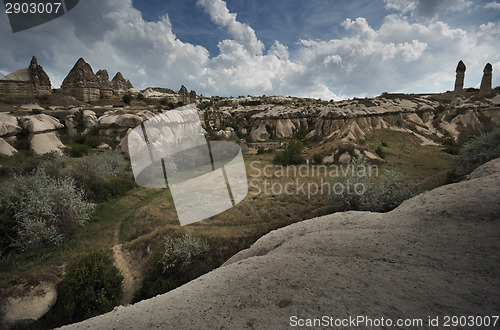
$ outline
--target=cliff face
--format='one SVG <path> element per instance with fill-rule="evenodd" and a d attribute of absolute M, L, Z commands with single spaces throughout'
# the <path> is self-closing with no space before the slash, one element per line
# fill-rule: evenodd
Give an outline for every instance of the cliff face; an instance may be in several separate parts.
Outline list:
<path fill-rule="evenodd" d="M 410 129 L 414 132 L 440 136 L 449 134 L 456 139 L 460 131 L 467 130 L 482 131 L 484 127 L 480 119 L 486 118 L 496 125 L 500 125 L 500 95 L 487 99 L 464 98 L 454 100 L 454 106 L 444 107 L 440 102 L 432 100 L 427 96 L 390 95 L 382 96 L 372 99 L 353 100 L 303 106 L 297 105 L 271 105 L 251 107 L 244 109 L 230 109 L 222 111 L 215 111 L 211 116 L 211 121 L 214 127 L 223 125 L 237 117 L 246 117 L 247 121 L 253 123 L 250 132 L 251 139 L 255 141 L 265 141 L 270 139 L 291 138 L 300 130 L 305 130 L 308 137 L 314 137 L 332 139 L 344 142 L 362 139 L 366 133 L 374 129 L 389 128 L 401 129 L 405 130 Z"/>
<path fill-rule="evenodd" d="M 183 328 L 200 329 L 228 328 L 283 329 L 293 325 L 294 320 L 320 318 L 324 315 L 337 319 L 360 316 L 390 319 L 421 318 L 424 323 L 416 328 L 427 327 L 428 317 L 448 315 L 496 315 L 500 301 L 500 270 L 497 266 L 500 261 L 500 207 L 497 200 L 500 193 L 500 160 L 496 159 L 478 168 L 467 181 L 438 188 L 410 199 L 390 213 L 342 212 L 294 224 L 265 235 L 248 249 L 240 252 L 219 268 L 187 284 L 165 294 L 126 307 L 120 306 L 110 313 L 68 326 L 62 329 L 104 329 Z M 364 324 L 358 324 L 362 328 L 372 328 Z"/>
<path fill-rule="evenodd" d="M 36 57 L 33 57 L 29 66 L 8 75 L 0 79 L 0 96 L 13 97 L 33 97 L 45 95 L 50 95 L 52 92 L 50 79 L 43 69 L 42 66 L 38 65 Z"/>
<path fill-rule="evenodd" d="M 96 101 L 100 99 L 100 86 L 98 78 L 95 75 L 90 65 L 81 57 L 76 63 L 62 83 L 61 87 L 64 94 L 70 95 L 82 101 L 87 102 Z"/>
<path fill-rule="evenodd" d="M 93 102 L 98 100 L 101 98 L 108 98 L 114 95 L 122 95 L 128 92 L 133 87 L 130 81 L 124 78 L 122 74 L 119 71 L 110 82 L 107 70 L 100 70 L 95 74 L 94 74 L 91 66 L 81 57 L 76 63 L 63 82 L 61 87 L 64 94 L 73 96 L 79 100 L 86 102 Z"/>

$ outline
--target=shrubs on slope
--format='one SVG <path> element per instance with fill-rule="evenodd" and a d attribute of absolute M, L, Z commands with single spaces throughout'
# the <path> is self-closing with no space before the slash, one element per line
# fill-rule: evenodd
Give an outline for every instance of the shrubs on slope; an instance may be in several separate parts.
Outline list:
<path fill-rule="evenodd" d="M 123 278 L 119 271 L 113 264 L 112 258 L 107 254 L 103 252 L 93 252 L 82 256 L 75 261 L 69 268 L 67 273 L 58 286 L 58 293 L 57 302 L 49 312 L 39 323 L 50 328 L 59 326 L 70 323 L 76 322 L 111 311 L 119 302 L 121 294 L 121 285 Z"/>
<path fill-rule="evenodd" d="M 179 237 L 173 238 L 166 236 L 164 240 L 164 247 L 153 254 L 146 263 L 144 268 L 143 275 L 144 275 L 141 288 L 137 293 L 135 299 L 137 301 L 149 298 L 154 296 L 171 290 L 197 277 L 214 268 L 215 259 L 213 250 L 209 244 L 204 240 L 193 236 L 189 232 Z"/>
<path fill-rule="evenodd" d="M 481 165 L 493 159 L 500 157 L 500 127 L 490 132 L 482 135 L 472 140 L 463 147 L 459 152 L 457 156 L 457 161 L 462 170 L 463 174 L 468 174 Z"/>
<path fill-rule="evenodd" d="M 20 176 L 15 176 L 5 184 L 5 190 L 1 198 L 1 205 L 6 214 L 10 215 L 10 219 L 3 219 L 8 223 L 15 224 L 11 231 L 15 229 L 16 235 L 11 240 L 12 247 L 22 250 L 36 251 L 46 246 L 60 243 L 65 236 L 75 224 L 83 224 L 88 220 L 90 212 L 94 209 L 94 204 L 87 201 L 84 192 L 76 186 L 75 181 L 71 178 L 52 178 L 42 170 L 38 170 L 28 175 Z"/>
<path fill-rule="evenodd" d="M 347 188 L 342 190 L 336 194 L 337 200 L 342 210 L 357 210 L 362 211 L 385 212 L 389 211 L 400 205 L 403 201 L 412 197 L 418 194 L 419 190 L 417 185 L 408 181 L 406 177 L 399 172 L 386 170 L 385 173 L 379 177 L 378 175 L 359 175 L 352 173 L 342 177 L 340 183 Z M 364 161 L 355 161 L 350 165 L 357 166 L 370 166 Z"/>

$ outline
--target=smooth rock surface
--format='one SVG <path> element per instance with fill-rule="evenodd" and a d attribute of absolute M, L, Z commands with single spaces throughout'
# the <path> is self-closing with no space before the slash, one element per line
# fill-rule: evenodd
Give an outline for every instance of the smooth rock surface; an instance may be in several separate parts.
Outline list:
<path fill-rule="evenodd" d="M 0 138 L 0 155 L 8 156 L 12 156 L 13 154 L 17 152 L 17 150 L 8 143 L 2 138 Z"/>
<path fill-rule="evenodd" d="M 30 136 L 30 147 L 32 151 L 36 154 L 44 154 L 52 152 L 56 152 L 57 153 L 62 154 L 62 150 L 65 146 L 59 139 L 55 131 L 47 133 L 37 134 Z"/>
<path fill-rule="evenodd" d="M 0 137 L 6 137 L 16 135 L 22 131 L 22 128 L 18 125 L 18 121 L 16 117 L 5 112 L 1 112 L 3 113 L 0 113 Z"/>
<path fill-rule="evenodd" d="M 54 117 L 44 114 L 37 114 L 37 115 L 21 117 L 20 121 L 24 128 L 28 130 L 32 134 L 36 134 L 50 132 L 59 129 L 64 128 L 64 125 L 60 123 L 58 119 Z"/>

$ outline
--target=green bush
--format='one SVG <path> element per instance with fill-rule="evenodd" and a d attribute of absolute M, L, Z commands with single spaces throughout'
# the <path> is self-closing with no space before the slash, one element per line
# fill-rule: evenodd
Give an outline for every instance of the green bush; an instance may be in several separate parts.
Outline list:
<path fill-rule="evenodd" d="M 69 268 L 67 273 L 58 286 L 58 295 L 56 304 L 40 322 L 51 328 L 79 321 L 111 311 L 119 302 L 121 294 L 121 284 L 123 277 L 118 270 L 113 264 L 113 260 L 105 252 L 94 252 L 82 256 L 75 261 Z"/>
<path fill-rule="evenodd" d="M 303 146 L 301 142 L 296 140 L 291 140 L 288 145 L 286 149 L 277 153 L 272 161 L 276 164 L 285 165 L 295 165 L 300 164 L 304 162 L 304 157 L 303 159 L 302 152 Z"/>
<path fill-rule="evenodd" d="M 69 145 L 66 149 L 70 156 L 73 157 L 81 157 L 88 154 L 90 152 L 91 148 L 91 147 L 85 144 L 80 144 L 72 142 Z"/>
<path fill-rule="evenodd" d="M 122 101 L 126 104 L 130 104 L 132 101 L 134 97 L 130 94 L 128 93 L 122 96 Z"/>
<path fill-rule="evenodd" d="M 403 201 L 412 197 L 420 192 L 417 185 L 408 181 L 401 173 L 386 170 L 384 174 L 380 177 L 373 175 L 356 175 L 359 174 L 350 172 L 348 176 L 342 177 L 340 182 L 344 188 L 336 195 L 340 208 L 344 210 L 354 210 L 380 212 L 387 212 L 399 206 Z M 363 166 L 367 169 L 370 165 L 364 161 L 356 161 L 351 163 L 351 166 Z"/>
<path fill-rule="evenodd" d="M 386 153 L 383 149 L 382 144 L 376 147 L 375 151 L 381 158 L 385 159 L 386 155 Z"/>
<path fill-rule="evenodd" d="M 217 266 L 214 255 L 214 251 L 206 241 L 202 239 L 194 237 L 189 232 L 182 236 L 175 238 L 168 236 L 165 237 L 164 248 L 154 253 L 146 263 L 143 273 L 143 279 L 141 288 L 137 293 L 135 297 L 135 301 L 146 299 L 171 290 L 196 278 Z"/>
<path fill-rule="evenodd" d="M 114 197 L 123 196 L 127 192 L 137 186 L 136 185 L 135 182 L 128 179 L 123 178 L 119 177 L 110 177 L 110 178 L 93 182 L 91 184 L 90 191 L 91 199 L 97 202 L 104 202 L 109 200 Z"/>
<path fill-rule="evenodd" d="M 5 190 L 0 205 L 12 214 L 12 218 L 15 222 L 16 235 L 12 242 L 12 246 L 20 250 L 37 251 L 46 246 L 60 243 L 66 233 L 70 231 L 74 224 L 83 224 L 88 220 L 89 216 L 95 205 L 86 201 L 84 192 L 77 187 L 73 179 L 67 178 L 56 179 L 49 176 L 42 170 L 38 170 L 28 175 L 20 176 L 16 175 L 10 180 L 4 184 Z"/>
<path fill-rule="evenodd" d="M 323 155 L 319 154 L 316 154 L 313 156 L 313 160 L 314 164 L 319 165 L 323 163 Z"/>
<path fill-rule="evenodd" d="M 451 137 L 447 137 L 449 138 L 444 139 L 443 143 L 444 149 L 442 150 L 453 155 L 457 155 L 459 153 L 460 147 L 458 143 Z"/>
<path fill-rule="evenodd" d="M 85 191 L 88 197 L 95 201 L 99 201 L 99 199 L 95 199 L 96 193 L 101 194 L 100 187 L 105 186 L 104 191 L 111 187 L 112 191 L 123 190 L 123 182 L 113 182 L 103 183 L 100 181 L 105 181 L 112 177 L 121 177 L 127 179 L 131 178 L 130 168 L 130 164 L 119 151 L 113 150 L 109 150 L 101 153 L 91 153 L 78 159 L 70 159 L 66 157 L 58 157 L 49 161 L 40 164 L 40 168 L 54 177 L 59 178 L 71 177 L 76 182 L 77 186 Z"/>
<path fill-rule="evenodd" d="M 463 147 L 458 154 L 456 159 L 464 174 L 468 174 L 481 165 L 493 159 L 500 157 L 500 128 L 497 128 L 489 133 L 480 136 L 472 140 Z"/>
<path fill-rule="evenodd" d="M 260 155 L 265 153 L 266 151 L 265 147 L 261 146 L 260 145 L 257 149 L 257 155 Z"/>

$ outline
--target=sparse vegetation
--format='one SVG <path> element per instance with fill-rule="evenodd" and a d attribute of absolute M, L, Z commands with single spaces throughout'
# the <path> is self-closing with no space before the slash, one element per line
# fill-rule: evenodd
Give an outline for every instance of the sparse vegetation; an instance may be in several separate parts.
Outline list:
<path fill-rule="evenodd" d="M 75 181 L 70 178 L 54 178 L 49 176 L 42 170 L 37 170 L 31 174 L 20 176 L 16 175 L 4 185 L 5 191 L 2 195 L 0 204 L 7 214 L 12 216 L 12 220 L 7 219 L 7 223 L 15 224 L 15 235 L 11 242 L 11 248 L 22 251 L 37 251 L 46 246 L 60 244 L 67 233 L 77 224 L 83 225 L 89 218 L 90 213 L 94 208 L 94 204 L 87 202 L 83 191 L 77 187 Z M 12 233 L 12 228 L 7 230 Z"/>
<path fill-rule="evenodd" d="M 463 173 L 466 174 L 470 173 L 476 168 L 492 159 L 500 157 L 500 127 L 491 132 L 482 135 L 472 140 L 463 147 L 458 154 L 457 161 Z"/>
<path fill-rule="evenodd" d="M 314 154 L 313 159 L 314 164 L 319 165 L 323 163 L 323 156 L 324 155 L 316 153 L 318 154 Z"/>
<path fill-rule="evenodd" d="M 340 181 L 345 188 L 335 198 L 344 210 L 354 210 L 380 212 L 387 212 L 399 206 L 403 201 L 416 195 L 419 191 L 417 185 L 410 182 L 405 176 L 398 172 L 394 171 L 385 170 L 380 177 L 373 175 L 349 175 L 342 177 Z M 366 168 L 371 165 L 363 161 L 352 163 L 356 166 L 362 166 Z"/>
<path fill-rule="evenodd" d="M 130 104 L 134 98 L 130 93 L 129 93 L 122 95 L 122 101 L 126 104 Z"/>
<path fill-rule="evenodd" d="M 291 140 L 287 147 L 284 151 L 279 151 L 275 156 L 273 160 L 274 164 L 287 165 L 295 165 L 300 164 L 304 162 L 304 158 L 302 155 L 303 144 L 299 141 L 295 140 Z"/>
<path fill-rule="evenodd" d="M 51 328 L 79 321 L 111 311 L 118 304 L 121 293 L 121 284 L 123 277 L 118 270 L 113 264 L 111 257 L 106 253 L 102 252 L 93 252 L 82 256 L 69 267 L 68 272 L 58 287 L 58 295 L 56 303 L 46 316 L 39 321 L 37 325 L 42 328 L 47 327 Z"/>

